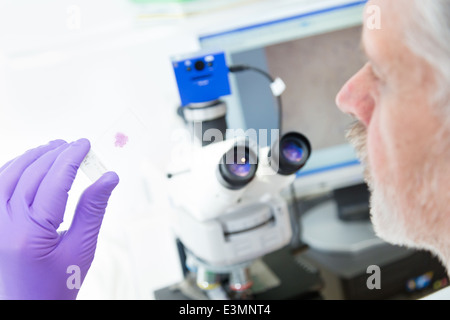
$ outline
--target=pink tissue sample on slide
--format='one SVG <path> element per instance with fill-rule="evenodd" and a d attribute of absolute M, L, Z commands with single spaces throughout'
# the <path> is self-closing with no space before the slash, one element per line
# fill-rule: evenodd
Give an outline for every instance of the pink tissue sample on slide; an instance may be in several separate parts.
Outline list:
<path fill-rule="evenodd" d="M 115 136 L 115 146 L 118 147 L 123 148 L 127 143 L 129 139 L 126 135 L 120 132 L 117 132 Z"/>

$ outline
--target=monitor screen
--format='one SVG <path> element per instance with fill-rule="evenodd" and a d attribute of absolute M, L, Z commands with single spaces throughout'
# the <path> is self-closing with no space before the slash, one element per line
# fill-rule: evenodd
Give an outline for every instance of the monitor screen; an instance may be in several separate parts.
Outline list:
<path fill-rule="evenodd" d="M 305 167 L 299 172 L 295 184 L 299 196 L 313 194 L 362 183 L 363 179 L 362 168 L 356 156 L 355 149 L 346 141 L 345 134 L 354 120 L 340 111 L 335 104 L 335 98 L 340 89 L 365 63 L 360 47 L 363 9 L 365 1 L 330 1 L 327 7 L 324 1 L 316 4 L 323 4 L 323 8 L 308 9 L 307 4 L 301 13 L 290 17 L 288 12 L 284 17 L 266 22 L 204 35 L 199 39 L 203 48 L 216 48 L 221 44 L 221 49 L 228 53 L 228 64 L 247 64 L 266 71 L 274 77 L 280 77 L 286 85 L 286 89 L 282 96 L 282 132 L 299 131 L 310 139 L 313 151 L 310 159 Z M 267 88 L 267 80 L 257 75 L 245 74 L 233 76 L 231 80 L 232 94 L 228 100 L 229 108 L 229 122 L 231 126 L 258 130 L 276 128 L 278 123 L 277 103 Z M 298 2 L 295 9 L 302 5 Z"/>
<path fill-rule="evenodd" d="M 340 89 L 365 63 L 363 56 L 359 48 L 362 28 L 358 26 L 266 47 L 265 50 L 269 72 L 282 78 L 286 84 L 287 88 L 282 97 L 283 101 L 283 131 L 299 131 L 308 137 L 314 150 L 308 163 L 298 174 L 298 184 L 305 182 L 306 192 L 319 188 L 335 188 L 341 185 L 352 184 L 361 180 L 361 169 L 353 148 L 346 140 L 346 132 L 354 121 L 352 117 L 341 112 L 337 107 L 335 101 L 336 96 Z"/>

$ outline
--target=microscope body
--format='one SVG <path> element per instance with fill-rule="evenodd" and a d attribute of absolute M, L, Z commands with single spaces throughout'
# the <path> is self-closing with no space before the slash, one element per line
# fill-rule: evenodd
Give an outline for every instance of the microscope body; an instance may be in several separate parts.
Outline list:
<path fill-rule="evenodd" d="M 307 138 L 297 133 L 290 133 L 278 138 L 272 146 L 258 147 L 256 142 L 244 136 L 225 138 L 226 120 L 226 105 L 218 99 L 231 93 L 228 80 L 228 70 L 223 53 L 201 53 L 174 59 L 173 65 L 182 103 L 181 112 L 188 128 L 200 128 L 200 130 L 187 130 L 192 142 L 185 155 L 178 155 L 183 161 L 184 168 L 178 170 L 178 174 L 168 174 L 169 197 L 173 208 L 171 216 L 174 233 L 183 246 L 185 260 L 181 262 L 196 279 L 197 286 L 204 291 L 211 291 L 222 287 L 225 282 L 229 291 L 244 293 L 251 291 L 252 279 L 249 269 L 254 260 L 279 249 L 289 244 L 292 236 L 292 229 L 287 201 L 281 197 L 280 191 L 294 181 L 296 172 L 302 168 L 309 157 L 311 149 Z M 210 130 L 219 131 L 220 139 L 215 139 L 212 143 L 208 133 Z"/>
<path fill-rule="evenodd" d="M 230 148 L 236 141 L 230 140 L 202 148 L 199 156 L 202 160 L 197 162 L 189 172 L 170 179 L 171 200 L 174 206 L 174 229 L 176 234 L 188 250 L 198 258 L 214 266 L 237 265 L 250 261 L 287 245 L 290 241 L 292 233 L 287 202 L 280 196 L 279 191 L 293 181 L 294 177 L 287 177 L 274 174 L 267 176 L 262 174 L 261 163 L 255 176 L 249 187 L 238 190 L 229 189 L 220 184 L 220 180 L 215 178 L 217 168 L 220 158 L 220 152 L 213 156 L 201 156 L 205 154 L 215 154 L 210 149 L 225 150 Z"/>

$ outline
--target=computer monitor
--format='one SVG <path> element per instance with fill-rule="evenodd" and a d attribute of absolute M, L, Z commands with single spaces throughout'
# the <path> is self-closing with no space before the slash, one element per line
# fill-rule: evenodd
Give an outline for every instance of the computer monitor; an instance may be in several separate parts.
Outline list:
<path fill-rule="evenodd" d="M 246 64 L 265 70 L 274 77 L 280 77 L 288 87 L 281 97 L 283 114 L 282 123 L 284 132 L 298 131 L 306 135 L 311 141 L 313 152 L 308 164 L 299 172 L 295 184 L 297 195 L 302 196 L 325 192 L 352 185 L 363 183 L 362 167 L 357 158 L 355 151 L 345 138 L 346 131 L 354 121 L 350 116 L 342 114 L 335 105 L 335 97 L 344 83 L 365 64 L 360 49 L 363 9 L 366 1 L 291 1 L 291 9 L 283 7 L 284 15 L 274 8 L 273 12 L 279 12 L 277 16 L 268 17 L 265 21 L 254 22 L 234 27 L 230 24 L 225 29 L 202 35 L 199 40 L 203 48 L 216 48 L 220 46 L 228 55 L 228 64 Z M 269 129 L 276 128 L 278 123 L 277 103 L 269 89 L 264 90 L 268 85 L 267 80 L 257 74 L 246 73 L 232 76 L 232 95 L 228 98 L 230 127 L 250 129 Z"/>

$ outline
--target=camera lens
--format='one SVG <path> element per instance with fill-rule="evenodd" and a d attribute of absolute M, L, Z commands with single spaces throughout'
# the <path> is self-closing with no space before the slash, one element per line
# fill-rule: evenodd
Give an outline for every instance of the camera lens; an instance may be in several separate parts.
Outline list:
<path fill-rule="evenodd" d="M 293 132 L 287 134 L 282 137 L 279 143 L 275 144 L 271 151 L 271 162 L 272 168 L 282 175 L 290 175 L 295 173 L 301 169 L 306 163 L 309 158 L 311 151 L 311 147 L 308 139 L 300 133 Z"/>
<path fill-rule="evenodd" d="M 257 167 L 257 156 L 246 146 L 235 146 L 224 154 L 218 170 L 218 178 L 222 185 L 227 188 L 235 190 L 243 188 L 251 181 L 252 181 L 256 173 Z"/>
<path fill-rule="evenodd" d="M 199 61 L 196 61 L 194 66 L 197 71 L 201 71 L 204 70 L 205 66 L 205 63 L 201 60 L 197 60 Z"/>

